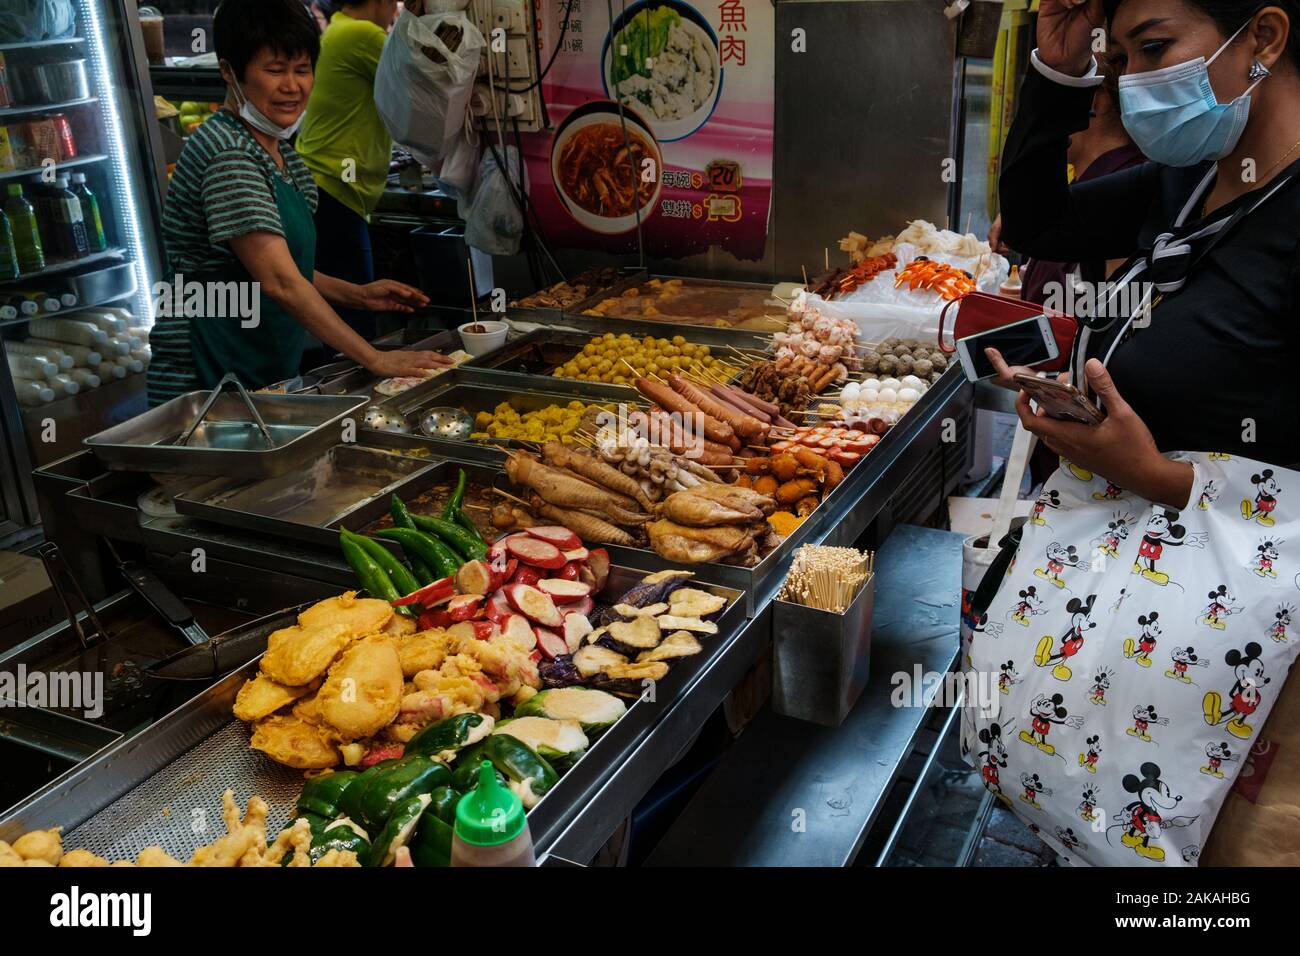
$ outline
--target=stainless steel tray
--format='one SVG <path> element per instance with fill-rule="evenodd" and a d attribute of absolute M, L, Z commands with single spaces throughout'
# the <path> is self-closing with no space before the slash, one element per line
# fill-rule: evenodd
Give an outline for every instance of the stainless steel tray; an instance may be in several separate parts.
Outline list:
<path fill-rule="evenodd" d="M 643 317 L 625 318 L 615 315 L 588 316 L 589 318 L 618 323 L 620 328 L 625 323 L 637 323 L 659 328 L 684 327 L 693 329 L 718 328 L 734 331 L 769 335 L 775 331 L 784 331 L 787 323 L 784 315 L 785 305 L 771 298 L 772 284 L 737 281 L 724 281 L 701 277 L 677 276 L 658 274 L 637 273 L 624 278 L 614 285 L 564 309 L 565 320 L 595 307 L 603 300 L 624 297 L 628 290 L 635 288 L 644 290 L 651 279 L 663 282 L 678 280 L 685 286 L 706 287 L 733 293 L 760 295 L 766 300 L 772 300 L 768 312 L 777 319 L 769 323 L 771 328 L 745 329 L 721 319 L 710 320 L 704 317 L 693 320 L 686 316 L 666 314 L 660 321 Z"/>
<path fill-rule="evenodd" d="M 260 533 L 277 535 L 331 547 L 337 544 L 337 530 L 342 527 L 356 529 L 372 522 L 376 513 L 386 513 L 390 497 L 435 468 L 435 463 L 354 444 L 339 444 L 327 450 L 325 454 L 286 475 L 250 482 L 237 479 L 219 478 L 183 492 L 174 498 L 178 513 Z"/>
<path fill-rule="evenodd" d="M 84 443 L 110 469 L 256 479 L 282 475 L 342 440 L 341 422 L 366 405 L 366 397 L 268 394 L 253 393 L 253 401 L 277 444 L 271 449 L 261 448 L 246 408 L 234 394 L 222 393 L 187 446 L 174 444 L 195 420 L 209 392 L 190 392 L 86 439 Z"/>
<path fill-rule="evenodd" d="M 938 441 L 944 416 L 969 396 L 969 387 L 955 365 L 903 417 L 782 544 L 751 569 L 723 564 L 702 564 L 691 567 L 703 581 L 744 592 L 747 616 L 755 616 L 779 586 L 796 548 L 827 535 L 837 544 L 851 544 L 902 482 L 911 476 L 905 467 L 925 454 L 931 441 Z M 492 403 L 508 399 L 514 402 L 554 401 L 561 379 L 519 376 L 514 385 L 501 385 L 486 377 L 423 398 L 426 404 L 451 402 L 457 394 Z M 437 457 L 501 468 L 505 455 L 489 446 L 473 442 L 450 442 L 418 436 L 365 431 L 365 442 L 382 448 L 425 450 Z M 651 571 L 680 567 L 648 549 L 607 546 L 613 561 Z M 590 390 L 595 383 L 575 382 L 563 394 L 591 402 L 602 398 Z M 877 506 L 859 510 L 859 503 L 870 497 Z M 596 386 L 602 388 L 630 391 L 616 386 Z"/>
<path fill-rule="evenodd" d="M 287 823 L 304 778 L 302 772 L 279 765 L 248 747 L 249 729 L 230 715 L 237 689 L 257 670 L 256 660 L 211 687 L 142 732 L 103 751 L 48 784 L 0 816 L 0 839 L 10 841 L 30 830 L 62 826 L 65 847 L 84 848 L 110 859 L 134 858 L 146 846 L 157 845 L 184 861 L 198 848 L 222 835 L 221 794 L 229 787 L 242 808 L 253 793 L 269 802 L 268 834 L 278 832 Z M 673 664 L 666 678 L 655 685 L 653 699 L 642 698 L 630 703 L 626 714 L 603 734 L 530 812 L 529 823 L 539 857 L 585 804 L 585 799 L 642 741 L 680 696 L 738 634 L 745 618 L 736 591 L 699 585 L 730 600 L 718 620 L 719 634 L 702 638 L 704 653 Z M 614 566 L 603 597 L 608 604 L 643 576 L 643 572 Z M 294 612 L 281 612 L 246 626 L 272 630 L 290 623 Z M 205 826 L 196 832 L 196 821 Z"/>

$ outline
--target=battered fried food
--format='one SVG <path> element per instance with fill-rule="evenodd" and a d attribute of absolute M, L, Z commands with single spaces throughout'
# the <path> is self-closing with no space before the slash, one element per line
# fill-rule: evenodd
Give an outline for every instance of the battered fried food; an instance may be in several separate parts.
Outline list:
<path fill-rule="evenodd" d="M 416 633 L 418 627 L 414 618 L 403 614 L 394 614 L 381 630 L 382 633 L 394 638 L 404 637 Z"/>
<path fill-rule="evenodd" d="M 318 868 L 323 867 L 337 868 L 342 867 L 358 867 L 362 866 L 353 850 L 340 850 L 335 848 L 328 851 L 313 865 Z"/>
<path fill-rule="evenodd" d="M 250 748 L 261 751 L 276 762 L 299 769 L 324 769 L 336 766 L 341 758 L 338 750 L 325 731 L 295 716 L 280 715 L 266 718 L 255 724 L 250 742 Z"/>
<path fill-rule="evenodd" d="M 59 867 L 106 867 L 110 865 L 108 860 L 84 849 L 74 849 L 63 854 L 58 864 Z"/>
<path fill-rule="evenodd" d="M 353 637 L 360 637 L 383 629 L 394 616 L 394 609 L 385 601 L 371 598 L 359 600 L 353 590 L 339 596 L 319 602 L 301 613 L 298 620 L 302 627 L 311 628 L 333 623 L 344 624 Z"/>
<path fill-rule="evenodd" d="M 234 716 L 240 720 L 251 722 L 268 716 L 287 704 L 309 693 L 311 686 L 292 687 L 278 683 L 263 674 L 259 674 L 241 687 L 237 695 L 233 709 Z"/>
<path fill-rule="evenodd" d="M 26 861 L 42 860 L 52 865 L 57 865 L 63 854 L 61 835 L 61 827 L 56 827 L 46 830 L 32 831 L 24 834 L 14 841 L 11 849 Z"/>
<path fill-rule="evenodd" d="M 391 641 L 379 634 L 351 645 L 330 669 L 329 675 L 317 695 L 317 705 L 322 716 L 344 739 L 353 740 L 371 736 L 393 721 L 399 712 L 403 690 L 403 674 L 398 652 Z"/>
<path fill-rule="evenodd" d="M 449 655 L 456 653 L 460 646 L 460 640 L 441 629 L 431 629 L 394 639 L 394 643 L 397 648 L 404 677 L 410 678 L 422 670 L 436 670 Z"/>
<path fill-rule="evenodd" d="M 12 848 L 7 842 L 0 840 L 0 868 L 8 867 L 23 866 L 24 862 L 23 858 L 17 853 Z"/>
<path fill-rule="evenodd" d="M 262 657 L 260 667 L 262 672 L 278 683 L 295 687 L 306 685 L 325 672 L 333 661 L 355 636 L 347 623 L 339 621 L 286 628 L 272 633 L 269 638 L 267 651 Z"/>
<path fill-rule="evenodd" d="M 262 856 L 261 866 L 279 866 L 287 853 L 291 853 L 292 859 L 288 865 L 292 867 L 307 867 L 311 865 L 309 854 L 312 838 L 308 819 L 299 817 L 292 826 L 282 831 Z"/>
<path fill-rule="evenodd" d="M 161 867 L 183 867 L 184 863 L 172 857 L 159 846 L 150 846 L 145 848 L 139 853 L 136 861 L 138 866 L 154 868 Z"/>
<path fill-rule="evenodd" d="M 195 851 L 188 865 L 203 867 L 232 867 L 242 865 L 256 865 L 266 845 L 265 820 L 269 808 L 263 799 L 255 795 L 250 798 L 247 811 L 241 821 L 238 806 L 234 803 L 233 790 L 227 789 L 223 794 L 223 818 L 228 832 L 225 836 Z"/>

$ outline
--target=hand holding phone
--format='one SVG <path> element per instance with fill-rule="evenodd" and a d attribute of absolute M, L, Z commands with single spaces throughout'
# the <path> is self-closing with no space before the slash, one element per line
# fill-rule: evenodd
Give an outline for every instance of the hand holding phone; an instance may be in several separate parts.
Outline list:
<path fill-rule="evenodd" d="M 976 382 L 997 377 L 1001 370 L 993 363 L 985 351 L 990 348 L 995 349 L 1009 365 L 1029 367 L 1045 364 L 1058 358 L 1060 354 L 1058 343 L 1048 317 L 1042 313 L 1025 319 L 990 328 L 957 340 L 955 347 L 958 358 L 969 381 Z"/>
<path fill-rule="evenodd" d="M 1051 417 L 1091 425 L 1101 424 L 1105 417 L 1104 413 L 1072 384 L 1038 377 L 1027 373 L 1017 373 L 1014 377 L 1015 383 Z"/>

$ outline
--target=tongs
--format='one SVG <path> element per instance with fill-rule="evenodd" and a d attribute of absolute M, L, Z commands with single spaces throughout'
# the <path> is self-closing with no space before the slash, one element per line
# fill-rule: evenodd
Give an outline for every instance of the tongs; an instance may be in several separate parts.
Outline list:
<path fill-rule="evenodd" d="M 121 572 L 131 587 L 152 609 L 178 631 L 192 646 L 206 643 L 210 637 L 196 620 L 193 613 L 185 603 L 171 591 L 151 569 L 139 562 L 122 559 L 110 541 L 104 538 L 104 542 Z"/>
<path fill-rule="evenodd" d="M 267 427 L 248 392 L 233 372 L 227 372 L 213 389 L 193 422 L 175 443 L 181 446 L 186 445 L 198 427 L 203 422 L 218 398 L 229 385 L 233 385 L 250 413 L 263 439 L 268 447 L 275 447 Z"/>
<path fill-rule="evenodd" d="M 36 550 L 45 568 L 51 584 L 66 612 L 70 627 L 84 649 L 106 640 L 111 636 L 100 620 L 93 605 L 86 597 L 76 577 L 67 566 L 59 549 L 54 542 L 46 542 Z M 69 584 L 72 593 L 80 603 L 83 611 L 74 609 L 68 590 Z M 79 616 L 84 610 L 84 622 Z"/>

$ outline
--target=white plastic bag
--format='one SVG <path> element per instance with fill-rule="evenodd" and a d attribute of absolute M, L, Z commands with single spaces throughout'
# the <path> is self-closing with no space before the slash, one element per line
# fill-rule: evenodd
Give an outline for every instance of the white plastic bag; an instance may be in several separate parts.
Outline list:
<path fill-rule="evenodd" d="M 391 137 L 429 168 L 437 168 L 455 145 L 454 139 L 461 131 L 485 39 L 463 11 L 453 9 L 416 16 L 403 9 L 385 44 L 377 70 L 374 90 L 376 107 Z M 463 32 L 459 46 L 453 53 L 435 33 L 439 26 L 451 22 Z M 426 48 L 437 52 L 445 62 L 437 63 L 424 52 Z M 441 5 L 445 7 L 455 0 L 447 0 Z"/>
<path fill-rule="evenodd" d="M 503 150 L 485 149 L 479 164 L 479 173 L 473 194 L 468 204 L 464 202 L 458 204 L 459 211 L 466 222 L 465 238 L 468 245 L 491 255 L 513 255 L 518 252 L 523 229 L 523 216 L 514 194 L 527 195 L 527 183 L 520 183 L 520 159 L 516 147 L 508 146 Z M 507 169 L 503 171 L 497 160 L 498 154 Z"/>
<path fill-rule="evenodd" d="M 60 38 L 72 35 L 75 29 L 76 13 L 71 0 L 8 0 L 0 14 L 0 42 L 26 42 Z"/>

